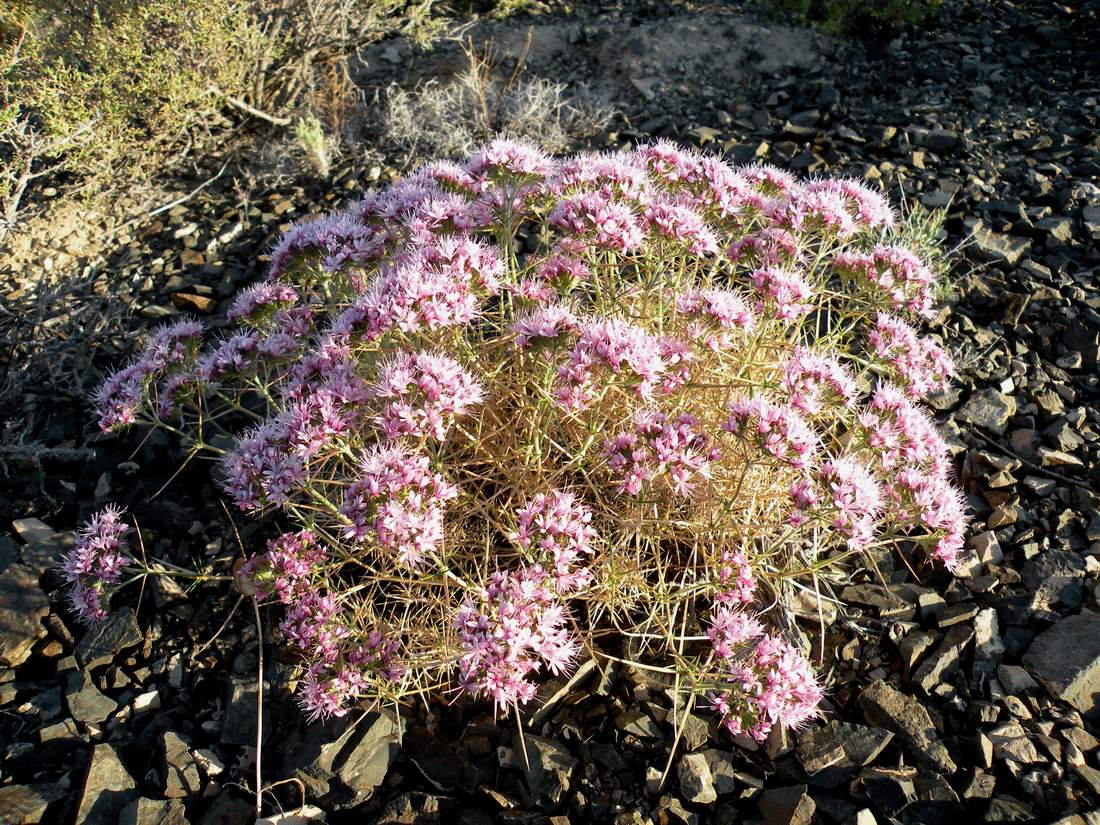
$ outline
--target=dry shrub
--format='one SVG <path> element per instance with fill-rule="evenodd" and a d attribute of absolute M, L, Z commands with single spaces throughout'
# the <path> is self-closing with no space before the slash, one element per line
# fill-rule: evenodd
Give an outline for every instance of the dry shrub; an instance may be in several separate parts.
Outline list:
<path fill-rule="evenodd" d="M 238 330 L 203 353 L 201 324 L 185 321 L 160 330 L 142 355 L 106 382 L 97 399 L 103 428 L 142 422 L 181 434 L 192 451 L 219 454 L 222 487 L 244 512 L 275 516 L 285 532 L 247 562 L 237 579 L 242 591 L 286 610 L 279 630 L 302 655 L 301 702 L 314 717 L 338 714 L 359 698 L 402 701 L 454 685 L 508 707 L 531 699 L 540 670 L 564 675 L 582 655 L 660 675 L 688 706 L 705 694 L 731 732 L 763 739 L 775 725 L 796 727 L 815 714 L 821 692 L 790 609 L 799 591 L 826 595 L 889 549 L 914 567 L 931 559 L 956 569 L 967 519 L 947 448 L 917 399 L 946 384 L 952 365 L 943 350 L 908 324 L 932 313 L 935 276 L 898 234 L 897 216 L 884 197 L 854 181 L 798 180 L 770 166 L 740 169 L 662 142 L 621 155 L 582 155 L 559 162 L 527 145 L 500 139 L 462 165 L 439 161 L 342 213 L 294 227 L 273 251 L 269 278 L 239 296 L 229 314 Z M 113 510 L 92 524 L 67 564 L 75 608 L 85 619 L 100 619 L 124 572 L 147 574 L 119 544 L 125 526 Z"/>
<path fill-rule="evenodd" d="M 521 74 L 523 60 L 512 73 L 501 73 L 491 53 L 479 54 L 469 47 L 465 50 L 470 66 L 457 77 L 445 82 L 432 79 L 409 91 L 393 84 L 387 92 L 382 131 L 388 141 L 413 153 L 455 158 L 469 154 L 475 147 L 498 134 L 528 141 L 548 152 L 561 153 L 605 127 L 612 117 L 612 110 L 587 88 Z"/>

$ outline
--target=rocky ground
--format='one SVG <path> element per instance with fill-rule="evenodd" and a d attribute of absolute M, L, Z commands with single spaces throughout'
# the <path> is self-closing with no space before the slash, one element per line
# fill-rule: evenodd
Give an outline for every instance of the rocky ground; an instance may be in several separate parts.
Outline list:
<path fill-rule="evenodd" d="M 761 159 L 805 173 L 857 173 L 882 182 L 896 198 L 948 209 L 945 243 L 965 243 L 952 269 L 953 303 L 936 324 L 965 373 L 956 391 L 936 399 L 975 514 L 970 543 L 976 559 L 963 578 L 916 578 L 904 568 L 854 579 L 841 594 L 852 610 L 831 619 L 829 711 L 818 725 L 755 750 L 733 743 L 703 714 L 687 718 L 673 758 L 671 710 L 665 693 L 613 668 L 584 667 L 570 682 L 545 685 L 546 702 L 528 712 L 523 740 L 475 703 L 413 709 L 403 722 L 379 714 L 351 715 L 328 726 L 303 725 L 288 697 L 294 663 L 275 646 L 264 646 L 263 780 L 296 779 L 268 793 L 265 811 L 295 810 L 305 797 L 334 823 L 809 823 L 1100 822 L 1100 375 L 1100 12 L 1094 3 L 948 1 L 938 20 L 885 41 L 843 43 L 739 16 L 737 8 L 699 11 L 650 3 L 480 25 L 473 32 L 515 55 L 533 25 L 528 70 L 564 79 L 587 78 L 623 113 L 592 145 L 613 147 L 652 135 L 672 137 L 743 162 Z M 187 592 L 157 582 L 121 601 L 107 623 L 87 632 L 65 611 L 51 566 L 81 516 L 109 499 L 131 507 L 151 555 L 218 566 L 257 536 L 255 524 L 229 524 L 205 466 L 189 466 L 159 495 L 181 460 L 175 445 L 160 436 L 106 438 L 93 433 L 84 393 L 130 349 L 135 333 L 182 311 L 220 318 L 231 294 L 261 273 L 270 241 L 300 215 L 330 209 L 398 173 L 408 159 L 378 148 L 343 163 L 329 185 L 303 184 L 242 196 L 229 179 L 218 179 L 187 202 L 118 232 L 91 253 L 78 233 L 48 239 L 45 253 L 11 273 L 3 285 L 4 329 L 21 335 L 6 357 L 5 382 L 20 389 L 8 411 L 0 499 L 0 619 L 0 822 L 246 823 L 254 817 L 250 794 L 257 734 L 258 636 L 251 611 L 221 582 Z M 456 49 L 418 56 L 392 41 L 368 55 L 359 80 L 366 85 L 447 72 Z M 180 186 L 185 192 L 219 170 L 215 156 Z M 44 342 L 81 341 L 36 361 Z"/>

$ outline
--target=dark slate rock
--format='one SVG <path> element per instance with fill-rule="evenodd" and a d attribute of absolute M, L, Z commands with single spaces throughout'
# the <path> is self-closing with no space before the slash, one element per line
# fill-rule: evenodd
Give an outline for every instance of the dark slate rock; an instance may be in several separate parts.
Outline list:
<path fill-rule="evenodd" d="M 38 584 L 38 575 L 27 566 L 20 564 L 11 564 L 0 575 L 0 666 L 17 667 L 27 659 L 35 643 L 46 635 L 46 629 L 42 622 L 49 612 L 49 600 Z"/>
<path fill-rule="evenodd" d="M 158 799 L 140 798 L 131 803 L 121 813 L 118 825 L 189 825 L 189 821 L 182 801 L 178 799 Z"/>
<path fill-rule="evenodd" d="M 893 732 L 921 762 L 945 773 L 954 773 L 956 765 L 941 741 L 926 709 L 916 700 L 901 693 L 880 680 L 876 680 L 863 691 L 859 700 L 865 716 L 870 723 Z"/>
<path fill-rule="evenodd" d="M 74 653 L 77 661 L 82 668 L 93 668 L 111 662 L 117 654 L 142 642 L 143 637 L 132 609 L 127 607 L 113 611 L 104 622 L 91 626 L 77 644 Z"/>
<path fill-rule="evenodd" d="M 484 772 L 459 755 L 450 746 L 433 736 L 427 729 L 420 727 L 411 727 L 407 733 L 403 742 L 405 753 L 421 773 L 437 790 L 448 793 L 458 790 L 471 795 L 487 778 Z"/>
<path fill-rule="evenodd" d="M 180 798 L 191 798 L 202 790 L 198 766 L 191 753 L 188 742 L 175 732 L 166 730 L 162 736 L 162 749 L 164 761 L 164 780 L 163 795 L 169 799 Z"/>
<path fill-rule="evenodd" d="M 52 804 L 66 796 L 67 792 L 62 786 L 55 784 L 37 784 L 35 785 L 8 785 L 0 786 L 0 815 L 6 825 L 34 825 L 47 820 L 47 812 Z"/>
<path fill-rule="evenodd" d="M 758 807 L 766 825 L 810 825 L 817 807 L 813 799 L 809 796 L 807 785 L 797 785 L 788 787 L 769 789 L 762 792 L 758 799 Z"/>
<path fill-rule="evenodd" d="M 87 825 L 117 825 L 121 813 L 138 795 L 134 779 L 122 763 L 114 745 L 105 743 L 96 746 L 92 754 L 75 821 Z"/>
<path fill-rule="evenodd" d="M 1086 563 L 1080 555 L 1069 551 L 1057 549 L 1049 551 L 1026 562 L 1021 572 L 1024 583 L 1033 594 L 1032 606 L 1033 610 L 1054 611 L 1060 609 L 1076 609 L 1082 604 L 1085 594 L 1084 582 Z"/>
<path fill-rule="evenodd" d="M 681 795 L 685 801 L 696 804 L 708 804 L 717 801 L 718 796 L 714 783 L 709 764 L 704 753 L 688 753 L 681 757 L 678 767 L 678 776 Z"/>
<path fill-rule="evenodd" d="M 1078 614 L 1064 618 L 1035 638 L 1023 658 L 1023 664 L 1046 690 L 1054 697 L 1070 703 L 1084 714 L 1096 710 L 1100 697 L 1100 615 L 1086 609 Z"/>
<path fill-rule="evenodd" d="M 538 803 L 556 806 L 569 789 L 572 773 L 578 762 L 563 745 L 552 739 L 524 734 L 524 744 L 515 743 L 513 757 L 514 766 L 519 768 L 524 772 L 528 790 L 532 798 Z"/>
<path fill-rule="evenodd" d="M 987 388 L 976 391 L 957 413 L 957 417 L 960 421 L 984 428 L 998 435 L 1004 435 L 1009 419 L 1016 413 L 1017 406 L 1015 398 L 991 388 Z"/>

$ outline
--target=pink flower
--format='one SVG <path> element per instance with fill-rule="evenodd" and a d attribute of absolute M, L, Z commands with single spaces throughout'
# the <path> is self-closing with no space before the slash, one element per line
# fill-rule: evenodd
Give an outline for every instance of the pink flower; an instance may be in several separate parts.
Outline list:
<path fill-rule="evenodd" d="M 851 406 L 859 394 L 855 381 L 848 369 L 833 356 L 805 347 L 795 347 L 783 366 L 782 387 L 788 393 L 792 406 L 809 415 L 819 415 L 827 405 Z"/>
<path fill-rule="evenodd" d="M 695 479 L 710 477 L 710 464 L 717 460 L 719 455 L 716 447 L 711 446 L 709 437 L 699 431 L 698 421 L 691 415 L 683 414 L 672 420 L 665 414 L 657 410 L 641 410 L 636 413 L 634 432 L 622 433 L 604 441 L 604 453 L 612 473 L 619 479 L 618 492 L 636 495 L 641 494 L 644 485 L 657 479 L 664 479 L 675 495 L 690 496 Z"/>
<path fill-rule="evenodd" d="M 98 389 L 93 399 L 101 429 L 105 432 L 135 423 L 139 409 L 146 400 L 150 386 L 160 377 L 169 374 L 169 381 L 179 372 L 191 374 L 187 368 L 197 354 L 204 328 L 200 322 L 188 319 L 164 326 L 156 331 L 151 342 L 129 365 L 110 376 Z M 170 395 L 180 388 L 182 379 L 175 379 Z"/>
<path fill-rule="evenodd" d="M 752 332 L 756 324 L 756 317 L 740 294 L 732 290 L 714 288 L 687 292 L 678 296 L 676 303 L 679 312 L 698 319 L 689 329 L 690 336 L 695 339 L 701 339 L 710 350 L 718 351 L 732 347 L 736 339 Z"/>
<path fill-rule="evenodd" d="M 685 249 L 690 254 L 698 256 L 716 255 L 719 249 L 716 235 L 699 213 L 690 207 L 666 200 L 654 200 L 644 210 L 643 219 L 652 236 L 660 240 L 673 243 Z"/>
<path fill-rule="evenodd" d="M 697 179 L 701 170 L 700 155 L 690 150 L 681 148 L 667 139 L 659 139 L 653 142 L 641 145 L 634 149 L 632 160 L 649 171 L 653 176 L 664 184 L 671 187 L 691 183 Z"/>
<path fill-rule="evenodd" d="M 495 250 L 483 243 L 464 236 L 439 238 L 435 244 L 418 247 L 406 259 L 385 268 L 353 305 L 337 318 L 330 332 L 337 338 L 364 337 L 371 341 L 393 331 L 408 334 L 466 324 L 480 314 L 483 297 L 499 292 L 499 277 L 503 270 L 503 264 Z"/>
<path fill-rule="evenodd" d="M 440 353 L 423 352 L 415 353 L 399 352 L 381 365 L 376 382 L 368 390 L 371 397 L 387 400 L 381 412 L 375 419 L 382 432 L 391 439 L 409 436 L 416 438 L 430 437 L 443 442 L 456 417 L 467 414 L 484 399 L 483 385 L 453 359 Z"/>
<path fill-rule="evenodd" d="M 531 143 L 502 138 L 498 138 L 481 147 L 466 165 L 465 170 L 476 179 L 502 177 L 540 180 L 551 176 L 555 169 L 555 161 Z"/>
<path fill-rule="evenodd" d="M 727 249 L 726 255 L 731 262 L 754 268 L 783 267 L 793 268 L 801 264 L 804 258 L 794 234 L 780 227 L 765 227 L 745 235 L 731 244 Z"/>
<path fill-rule="evenodd" d="M 848 252 L 837 254 L 830 265 L 843 277 L 854 280 L 859 285 L 886 299 L 891 309 L 923 316 L 931 315 L 935 297 L 935 276 L 931 269 L 911 252 L 900 247 L 879 244 L 870 253 Z"/>
<path fill-rule="evenodd" d="M 305 481 L 306 471 L 301 455 L 289 447 L 288 421 L 276 419 L 270 420 L 240 435 L 232 448 L 220 461 L 221 485 L 241 510 L 258 510 L 269 504 L 280 507 L 288 503 L 293 492 Z"/>
<path fill-rule="evenodd" d="M 575 329 L 579 320 L 567 306 L 560 304 L 552 304 L 537 309 L 518 318 L 513 325 L 516 336 L 516 345 L 521 348 L 528 348 L 534 343 L 552 342 Z"/>
<path fill-rule="evenodd" d="M 759 164 L 741 170 L 741 174 L 760 191 L 772 196 L 793 194 L 798 190 L 798 184 L 793 175 L 769 164 Z"/>
<path fill-rule="evenodd" d="M 737 609 L 722 605 L 714 610 L 708 631 L 714 653 L 722 668 L 718 687 L 711 696 L 711 706 L 720 715 L 722 724 L 732 735 L 747 735 L 764 742 L 774 725 L 796 730 L 818 714 L 823 692 L 810 663 L 798 649 L 776 636 L 765 632 L 761 624 Z"/>
<path fill-rule="evenodd" d="M 536 687 L 530 676 L 544 664 L 554 675 L 563 675 L 571 671 L 581 648 L 567 629 L 568 612 L 557 601 L 557 593 L 541 567 L 523 565 L 517 571 L 497 572 L 479 599 L 469 598 L 456 615 L 455 622 L 465 652 L 459 663 L 461 687 L 467 691 L 492 699 L 497 706 L 511 706 L 525 703 L 535 696 Z"/>
<path fill-rule="evenodd" d="M 892 369 L 911 397 L 917 399 L 934 392 L 947 389 L 954 373 L 954 364 L 944 350 L 927 337 L 921 336 L 910 326 L 894 316 L 880 312 L 868 339 L 876 357 Z"/>
<path fill-rule="evenodd" d="M 370 538 L 380 550 L 393 555 L 401 564 L 414 569 L 419 568 L 425 557 L 433 555 L 443 540 L 443 522 L 446 502 L 456 497 L 459 491 L 432 468 L 428 456 L 412 452 L 399 444 L 387 444 L 369 449 L 359 460 L 359 477 L 348 487 L 340 511 L 348 523 L 344 530 L 344 537 L 358 542 Z"/>
<path fill-rule="evenodd" d="M 258 326 L 262 319 L 261 316 L 270 316 L 280 309 L 287 309 L 299 302 L 299 293 L 292 286 L 274 281 L 265 281 L 249 287 L 238 294 L 227 313 L 227 320 L 240 321 Z"/>
<path fill-rule="evenodd" d="M 595 394 L 596 369 L 605 368 L 617 375 L 629 374 L 637 381 L 636 392 L 643 398 L 648 398 L 665 369 L 660 340 L 636 325 L 614 318 L 581 320 L 577 328 L 578 339 L 569 356 L 569 362 L 560 368 L 557 393 L 559 406 L 567 410 L 579 410 L 589 405 Z"/>
<path fill-rule="evenodd" d="M 819 191 L 833 193 L 841 199 L 860 231 L 866 230 L 891 229 L 896 225 L 896 213 L 885 196 L 880 192 L 871 189 L 859 181 L 848 179 L 823 179 L 807 182 L 803 188 L 812 192 Z"/>
<path fill-rule="evenodd" d="M 600 248 L 623 254 L 635 251 L 642 246 L 645 236 L 639 218 L 629 205 L 602 193 L 587 193 L 560 200 L 547 217 L 551 225 L 571 235 L 585 240 Z"/>
<path fill-rule="evenodd" d="M 562 161 L 551 185 L 551 192 L 558 197 L 589 191 L 597 191 L 608 197 L 638 202 L 646 201 L 652 184 L 643 169 L 618 155 L 608 154 L 584 153 Z"/>
<path fill-rule="evenodd" d="M 134 561 L 124 537 L 129 528 L 122 520 L 124 510 L 112 504 L 92 515 L 79 531 L 73 548 L 64 555 L 58 567 L 63 579 L 69 587 L 68 598 L 69 605 L 82 623 L 91 624 L 105 620 L 108 615 L 106 605 L 110 593 L 120 582 L 123 569 Z"/>
<path fill-rule="evenodd" d="M 780 406 L 762 396 L 736 398 L 730 405 L 730 414 L 723 428 L 755 443 L 771 456 L 797 469 L 808 469 L 819 448 L 820 439 L 814 430 L 793 406 Z"/>
<path fill-rule="evenodd" d="M 850 456 L 827 460 L 818 470 L 818 476 L 830 495 L 833 514 L 832 525 L 847 537 L 850 549 L 864 549 L 874 537 L 875 524 L 882 511 L 883 497 L 879 482 L 868 467 Z"/>
<path fill-rule="evenodd" d="M 593 551 L 592 544 L 596 537 L 596 531 L 591 525 L 591 512 L 574 494 L 555 490 L 546 493 L 537 493 L 524 507 L 517 511 L 518 525 L 512 539 L 523 549 L 534 556 L 535 560 L 553 572 L 555 589 L 559 593 L 572 592 L 585 586 L 592 580 L 592 573 L 584 564 Z"/>
<path fill-rule="evenodd" d="M 720 586 L 714 595 L 714 601 L 719 604 L 750 604 L 755 598 L 756 580 L 748 560 L 742 551 L 723 550 L 718 558 L 717 580 Z"/>
<path fill-rule="evenodd" d="M 250 369 L 255 362 L 255 356 L 260 340 L 259 334 L 248 332 L 234 335 L 222 342 L 222 344 L 202 358 L 197 365 L 197 374 L 205 382 L 212 383 L 232 373 L 242 373 Z"/>
<path fill-rule="evenodd" d="M 325 559 L 327 554 L 312 531 L 304 530 L 294 533 L 286 533 L 268 542 L 266 553 L 251 556 L 240 569 L 239 575 L 250 579 L 254 591 L 259 598 L 277 598 L 282 604 L 290 604 L 306 595 L 312 588 L 311 580 L 318 567 Z"/>
<path fill-rule="evenodd" d="M 904 529 L 922 529 L 926 531 L 925 544 L 930 544 L 930 554 L 952 571 L 957 568 L 964 543 L 968 517 L 964 496 L 955 483 L 947 446 L 928 414 L 911 401 L 904 392 L 895 386 L 883 383 L 877 387 L 869 405 L 857 416 L 863 436 L 882 469 L 886 493 L 892 506 L 888 508 L 889 518 Z"/>
<path fill-rule="evenodd" d="M 775 317 L 786 323 L 795 322 L 813 309 L 813 291 L 802 275 L 795 271 L 776 267 L 756 269 L 752 274 L 753 284 L 762 297 L 761 312 L 767 311 L 774 312 Z"/>
<path fill-rule="evenodd" d="M 715 654 L 719 659 L 724 660 L 732 658 L 739 647 L 761 635 L 764 628 L 757 619 L 744 613 L 740 608 L 721 605 L 714 609 L 709 622 L 710 626 L 707 632 Z"/>

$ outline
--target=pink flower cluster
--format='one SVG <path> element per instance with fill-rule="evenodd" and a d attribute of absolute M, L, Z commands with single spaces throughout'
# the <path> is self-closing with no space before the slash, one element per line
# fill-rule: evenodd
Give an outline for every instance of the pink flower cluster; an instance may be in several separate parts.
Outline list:
<path fill-rule="evenodd" d="M 155 380 L 167 374 L 179 372 L 198 350 L 204 328 L 200 322 L 184 320 L 160 328 L 144 351 L 126 367 L 110 376 L 98 389 L 93 400 L 101 429 L 105 432 L 134 423 L 138 409 L 147 398 L 151 386 Z"/>
<path fill-rule="evenodd" d="M 904 528 L 925 528 L 932 537 L 931 555 L 953 572 L 959 566 L 968 522 L 967 508 L 963 494 L 954 480 L 946 444 L 925 411 L 919 408 L 897 387 L 882 383 L 859 418 L 866 439 L 882 469 L 882 477 L 886 479 L 885 493 L 893 506 L 889 513 Z"/>
<path fill-rule="evenodd" d="M 673 493 L 680 496 L 690 496 L 694 482 L 698 479 L 710 478 L 710 465 L 719 459 L 719 450 L 705 433 L 701 432 L 698 420 L 690 414 L 682 414 L 673 419 L 659 410 L 643 409 L 635 414 L 633 432 L 622 433 L 605 440 L 604 451 L 609 468 L 618 480 L 618 492 L 639 496 L 647 484 L 657 479 L 665 478 Z"/>
<path fill-rule="evenodd" d="M 465 236 L 439 238 L 431 243 L 413 249 L 382 270 L 354 304 L 335 320 L 331 332 L 338 337 L 363 336 L 370 341 L 392 332 L 410 335 L 420 332 L 467 324 L 480 314 L 483 298 L 499 291 L 499 278 L 503 271 L 503 264 L 497 251 L 484 242 Z"/>
<path fill-rule="evenodd" d="M 919 335 L 913 328 L 900 319 L 885 313 L 879 313 L 874 326 L 869 335 L 869 342 L 875 355 L 892 369 L 900 383 L 905 387 L 912 398 L 919 399 L 931 393 L 947 389 L 954 374 L 954 364 L 944 350 L 927 337 Z"/>
<path fill-rule="evenodd" d="M 765 632 L 759 622 L 736 608 L 720 605 L 713 611 L 708 632 L 715 655 L 722 667 L 719 685 L 711 697 L 711 704 L 721 717 L 723 727 L 733 735 L 746 735 L 763 742 L 775 725 L 796 730 L 817 715 L 823 691 L 810 663 L 797 648 L 777 636 Z"/>
<path fill-rule="evenodd" d="M 754 286 L 762 296 L 760 311 L 770 310 L 777 319 L 789 324 L 799 320 L 813 309 L 812 299 L 813 291 L 803 275 L 795 270 L 776 267 L 766 267 L 755 270 L 752 274 L 752 281 Z"/>
<path fill-rule="evenodd" d="M 638 326 L 616 318 L 584 319 L 577 326 L 578 339 L 569 355 L 569 362 L 560 368 L 557 395 L 559 405 L 563 410 L 581 411 L 595 399 L 597 387 L 595 371 L 601 366 L 618 375 L 628 374 L 637 381 L 636 392 L 643 398 L 650 397 L 657 382 L 666 368 L 660 339 Z"/>
<path fill-rule="evenodd" d="M 513 329 L 516 335 L 516 345 L 522 349 L 530 347 L 538 343 L 554 341 L 565 334 L 574 331 L 578 323 L 578 319 L 568 307 L 560 304 L 551 304 L 536 309 L 520 317 L 514 322 Z"/>
<path fill-rule="evenodd" d="M 228 311 L 237 328 L 200 357 L 201 326 L 189 321 L 161 330 L 141 357 L 107 381 L 95 400 L 105 429 L 151 414 L 230 425 L 257 411 L 263 423 L 242 433 L 220 462 L 223 487 L 243 510 L 277 508 L 307 530 L 284 533 L 244 566 L 255 595 L 286 607 L 280 631 L 304 659 L 300 697 L 311 719 L 344 713 L 351 700 L 372 690 L 402 694 L 403 658 L 421 669 L 409 685 L 450 679 L 457 659 L 463 688 L 508 707 L 531 699 L 539 671 L 566 674 L 580 651 L 567 608 L 570 599 L 603 599 L 594 518 L 615 548 L 633 496 L 685 531 L 684 547 L 707 546 L 716 519 L 751 517 L 738 477 L 790 496 L 790 524 L 750 524 L 742 546 L 676 557 L 713 605 L 709 643 L 720 670 L 714 702 L 727 729 L 761 739 L 776 725 L 798 726 L 813 715 L 822 692 L 805 657 L 748 611 L 768 569 L 792 563 L 781 552 L 764 559 L 747 556 L 777 528 L 790 538 L 858 548 L 909 537 L 950 568 L 957 567 L 967 519 L 946 446 L 915 400 L 947 383 L 952 367 L 945 353 L 898 317 L 928 315 L 934 294 L 933 273 L 915 254 L 883 242 L 897 218 L 883 195 L 854 181 L 802 180 L 772 166 L 741 168 L 663 140 L 622 154 L 586 154 L 559 161 L 521 143 L 499 139 L 462 164 L 435 162 L 336 215 L 294 226 L 273 249 L 268 279 L 239 294 Z M 117 582 L 125 557 L 117 515 L 107 514 L 65 559 L 75 607 L 90 619 L 105 616 L 102 598 Z M 450 583 L 425 615 L 444 611 L 457 629 L 461 650 L 409 616 L 427 572 Z M 599 488 L 586 505 L 580 494 L 554 490 L 523 498 L 523 484 L 540 477 Z M 509 536 L 484 534 L 485 513 L 523 500 Z M 541 440 L 522 445 L 492 429 L 532 413 Z M 868 400 L 850 365 L 890 378 Z M 709 417 L 728 395 L 733 399 L 720 426 Z M 642 583 L 638 605 L 661 609 Z M 849 307 L 831 284 L 857 296 Z M 469 449 L 465 438 L 496 439 Z M 491 403 L 501 414 L 475 416 Z"/>
<path fill-rule="evenodd" d="M 677 310 L 696 319 L 689 328 L 689 335 L 694 339 L 701 339 L 710 350 L 719 351 L 733 347 L 737 339 L 754 330 L 757 319 L 739 292 L 726 289 L 708 289 L 688 292 L 676 297 Z"/>
<path fill-rule="evenodd" d="M 469 599 L 458 611 L 455 621 L 464 651 L 459 663 L 461 687 L 466 691 L 492 699 L 497 706 L 510 706 L 525 703 L 535 696 L 536 685 L 529 677 L 543 665 L 557 676 L 571 671 L 579 651 L 579 645 L 567 628 L 568 612 L 561 604 L 553 581 L 540 566 L 523 565 L 516 570 L 494 573 L 480 600 Z"/>
<path fill-rule="evenodd" d="M 256 596 L 261 599 L 277 598 L 282 604 L 290 604 L 307 595 L 313 590 L 312 577 L 326 558 L 326 553 L 311 530 L 304 530 L 293 533 L 285 533 L 268 542 L 265 553 L 253 555 L 240 569 L 238 575 L 249 581 Z"/>
<path fill-rule="evenodd" d="M 379 367 L 377 380 L 369 389 L 370 397 L 386 400 L 385 406 L 375 420 L 380 430 L 390 439 L 410 436 L 417 439 L 427 437 L 443 442 L 455 418 L 468 413 L 484 399 L 484 389 L 481 383 L 452 358 L 441 353 L 423 352 L 399 352 Z"/>
<path fill-rule="evenodd" d="M 591 512 L 573 493 L 554 490 L 548 493 L 537 493 L 517 512 L 518 526 L 512 538 L 522 549 L 533 555 L 537 563 L 552 572 L 554 589 L 561 594 L 578 590 L 586 586 L 592 579 L 592 571 L 583 564 L 592 553 L 596 532 L 591 525 Z"/>
<path fill-rule="evenodd" d="M 885 297 L 894 310 L 928 316 L 933 309 L 935 277 L 931 269 L 909 250 L 896 246 L 880 245 L 875 246 L 870 253 L 856 252 L 841 252 L 832 259 L 832 267 L 843 277 L 856 279 L 863 285 Z"/>
<path fill-rule="evenodd" d="M 358 641 L 348 641 L 346 636 L 338 655 L 329 660 L 323 655 L 307 667 L 299 684 L 299 702 L 311 722 L 345 715 L 353 698 L 368 694 L 382 681 L 393 683 L 399 682 L 407 671 L 398 659 L 402 643 L 374 629 Z"/>
<path fill-rule="evenodd" d="M 548 219 L 551 225 L 571 235 L 584 238 L 599 249 L 625 254 L 638 250 L 643 244 L 645 233 L 642 222 L 629 205 L 602 191 L 583 194 L 561 200 L 550 214 Z"/>
<path fill-rule="evenodd" d="M 808 469 L 819 450 L 820 437 L 793 405 L 777 404 L 761 394 L 750 397 L 737 397 L 730 405 L 728 418 L 723 427 L 727 431 L 741 436 L 756 444 L 771 456 L 797 469 L 803 470 Z"/>
<path fill-rule="evenodd" d="M 404 673 L 397 659 L 401 643 L 374 629 L 364 636 L 357 635 L 348 623 L 348 617 L 335 593 L 321 594 L 319 585 L 324 579 L 323 565 L 329 555 L 311 530 L 284 534 L 270 541 L 266 552 L 250 557 L 237 574 L 250 583 L 254 596 L 259 599 L 275 598 L 288 609 L 278 628 L 288 642 L 296 646 L 309 663 L 302 678 L 299 700 L 311 721 L 345 714 L 348 703 L 356 697 L 368 693 L 378 679 L 398 681 Z"/>
<path fill-rule="evenodd" d="M 718 559 L 717 574 L 717 586 L 713 598 L 716 604 L 735 604 L 748 605 L 754 601 L 757 582 L 752 567 L 745 553 L 741 550 L 733 551 L 728 549 L 721 552 Z"/>
<path fill-rule="evenodd" d="M 222 459 L 219 465 L 222 486 L 241 510 L 259 510 L 268 505 L 281 507 L 290 502 L 292 494 L 306 479 L 306 466 L 302 455 L 290 447 L 287 420 L 276 419 L 267 421 L 239 436 L 234 446 Z"/>
<path fill-rule="evenodd" d="M 370 448 L 358 462 L 358 476 L 346 490 L 340 513 L 348 522 L 344 529 L 344 538 L 359 542 L 369 539 L 408 568 L 419 568 L 426 556 L 434 555 L 444 540 L 443 522 L 446 502 L 458 496 L 458 489 L 433 470 L 428 456 L 412 452 L 399 444 L 388 444 Z"/>
<path fill-rule="evenodd" d="M 804 257 L 800 249 L 795 235 L 782 227 L 768 227 L 755 232 L 747 234 L 732 243 L 725 254 L 730 262 L 754 268 L 792 268 L 802 263 Z"/>
<path fill-rule="evenodd" d="M 851 549 L 862 549 L 871 543 L 874 536 L 876 521 L 883 507 L 883 498 L 879 483 L 871 469 L 849 455 L 827 460 L 818 469 L 816 473 L 821 483 L 828 493 L 834 514 L 832 524 L 840 533 L 848 537 L 848 544 Z"/>
<path fill-rule="evenodd" d="M 91 517 L 79 531 L 75 545 L 62 559 L 58 567 L 64 580 L 69 587 L 67 601 L 81 623 L 91 624 L 107 619 L 107 600 L 112 589 L 119 584 L 123 569 L 134 562 L 124 536 L 129 528 L 122 520 L 123 510 L 110 504 Z"/>
<path fill-rule="evenodd" d="M 800 346 L 795 348 L 784 364 L 781 383 L 790 400 L 791 405 L 807 415 L 819 415 L 828 408 L 852 406 L 858 397 L 858 388 L 850 371 L 833 356 L 810 348 Z"/>
<path fill-rule="evenodd" d="M 301 296 L 292 286 L 275 281 L 264 281 L 247 288 L 238 294 L 227 312 L 227 320 L 245 323 L 254 326 L 261 326 L 264 320 L 279 311 L 289 309 L 299 302 Z"/>

